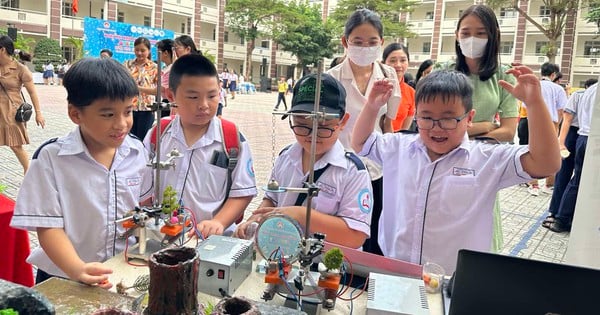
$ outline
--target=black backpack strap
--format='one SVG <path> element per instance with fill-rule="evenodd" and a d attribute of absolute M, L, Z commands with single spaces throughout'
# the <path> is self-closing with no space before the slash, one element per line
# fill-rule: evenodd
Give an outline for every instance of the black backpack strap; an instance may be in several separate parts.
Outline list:
<path fill-rule="evenodd" d="M 330 165 L 331 164 L 327 164 L 326 166 L 318 170 L 315 170 L 314 173 L 314 182 L 316 183 L 319 178 L 326 170 Z M 301 206 L 307 197 L 307 194 L 305 193 L 299 193 L 295 203 L 294 205 L 297 206 Z M 309 179 L 307 178 L 306 178 L 305 182 Z M 305 186 L 303 183 L 303 187 Z"/>
<path fill-rule="evenodd" d="M 358 170 L 365 170 L 366 168 L 363 161 L 354 153 L 352 152 L 346 152 L 345 155 L 345 157 L 355 164 Z"/>
<path fill-rule="evenodd" d="M 39 146 L 34 153 L 32 157 L 32 160 L 37 159 L 41 151 L 44 147 L 57 141 L 59 139 L 56 137 L 48 140 Z"/>

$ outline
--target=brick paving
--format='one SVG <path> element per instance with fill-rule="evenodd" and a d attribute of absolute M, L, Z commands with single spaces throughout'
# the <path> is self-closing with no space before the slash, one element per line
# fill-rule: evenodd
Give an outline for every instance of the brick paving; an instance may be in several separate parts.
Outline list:
<path fill-rule="evenodd" d="M 542 193 L 538 196 L 531 196 L 524 187 L 516 186 L 500 191 L 504 239 L 505 243 L 501 253 L 522 257 L 554 262 L 562 262 L 568 245 L 568 234 L 556 234 L 540 226 L 541 222 L 545 216 L 550 196 Z M 259 93 L 250 95 L 238 94 L 234 100 L 229 99 L 224 111 L 223 117 L 235 122 L 246 136 L 251 145 L 257 182 L 259 187 L 265 186 L 271 169 L 273 158 L 284 146 L 294 141 L 293 135 L 289 129 L 286 121 L 281 121 L 279 116 L 272 116 L 271 111 L 277 99 L 277 93 Z M 41 99 L 42 109 L 46 119 L 46 128 L 42 129 L 29 122 L 29 128 L 31 144 L 25 147 L 31 156 L 37 147 L 49 138 L 61 136 L 70 131 L 74 126 L 67 115 L 66 91 L 61 86 L 37 86 L 38 95 Z M 4 194 L 15 199 L 23 177 L 21 167 L 9 147 L 0 147 L 0 182 L 8 186 Z M 254 199 L 246 212 L 246 216 L 259 205 L 263 192 L 259 192 L 258 196 Z M 32 248 L 38 245 L 35 233 L 30 233 Z M 288 105 L 291 101 L 291 96 L 288 96 Z"/>

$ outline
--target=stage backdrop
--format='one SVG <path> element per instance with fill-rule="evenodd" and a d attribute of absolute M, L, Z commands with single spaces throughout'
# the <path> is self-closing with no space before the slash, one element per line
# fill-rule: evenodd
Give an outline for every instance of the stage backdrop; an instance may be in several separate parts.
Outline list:
<path fill-rule="evenodd" d="M 84 20 L 84 51 L 86 57 L 99 57 L 101 49 L 108 48 L 113 52 L 113 58 L 121 62 L 126 60 L 135 58 L 134 49 L 134 41 L 139 37 L 145 37 L 150 40 L 152 47 L 151 51 L 152 53 L 151 59 L 156 61 L 157 57 L 155 43 L 159 40 L 168 38 L 173 39 L 176 37 L 173 31 L 164 29 L 160 29 L 143 26 L 86 17 Z"/>

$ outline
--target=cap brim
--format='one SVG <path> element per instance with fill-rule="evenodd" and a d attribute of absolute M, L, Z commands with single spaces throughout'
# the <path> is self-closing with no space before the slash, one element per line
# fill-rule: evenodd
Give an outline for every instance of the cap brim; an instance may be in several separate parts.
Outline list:
<path fill-rule="evenodd" d="M 302 104 L 298 104 L 294 106 L 282 116 L 282 120 L 286 119 L 289 115 L 287 114 L 294 113 L 312 113 L 314 110 L 314 104 L 312 103 L 304 103 Z M 328 107 L 320 106 L 319 107 L 319 111 L 324 112 L 328 114 L 336 114 L 341 115 L 341 112 L 338 110 L 332 109 Z"/>

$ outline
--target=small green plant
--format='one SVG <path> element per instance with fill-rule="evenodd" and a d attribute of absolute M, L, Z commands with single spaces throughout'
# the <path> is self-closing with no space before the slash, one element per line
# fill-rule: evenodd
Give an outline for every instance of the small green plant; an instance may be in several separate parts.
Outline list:
<path fill-rule="evenodd" d="M 323 259 L 323 263 L 328 270 L 339 270 L 341 267 L 343 260 L 343 252 L 338 248 L 333 248 L 328 251 L 325 254 Z"/>
<path fill-rule="evenodd" d="M 177 193 L 171 185 L 168 185 L 165 189 L 163 193 L 162 212 L 166 214 L 171 214 L 173 211 L 178 210 L 179 206 L 177 200 Z"/>
<path fill-rule="evenodd" d="M 203 314 L 206 315 L 211 315 L 214 309 L 214 304 L 210 302 L 205 303 L 207 304 L 201 304 L 201 307 L 203 307 Z"/>
<path fill-rule="evenodd" d="M 18 315 L 19 313 L 11 308 L 8 309 L 0 310 L 0 315 Z"/>
<path fill-rule="evenodd" d="M 0 182 L 0 194 L 1 194 L 6 190 L 7 186 L 8 185 L 2 184 Z"/>

